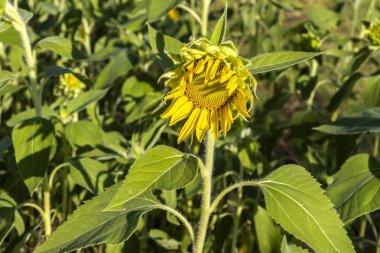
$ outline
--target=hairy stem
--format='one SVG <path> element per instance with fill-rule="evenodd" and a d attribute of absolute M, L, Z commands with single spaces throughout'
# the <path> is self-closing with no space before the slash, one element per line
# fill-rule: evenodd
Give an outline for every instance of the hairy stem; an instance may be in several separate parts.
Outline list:
<path fill-rule="evenodd" d="M 51 207 L 50 198 L 51 198 L 50 194 L 49 179 L 47 173 L 44 177 L 43 188 L 43 192 L 44 208 L 45 219 L 44 217 L 45 224 L 45 233 L 46 237 L 50 236 L 51 232 Z"/>
<path fill-rule="evenodd" d="M 197 237 L 194 249 L 194 253 L 202 253 L 203 251 L 209 221 L 210 215 L 211 194 L 212 190 L 212 176 L 214 153 L 214 140 L 210 131 L 207 134 L 206 146 L 205 161 L 205 169 L 202 173 L 203 184 L 202 199 L 201 214 L 200 221 L 198 229 Z"/>
<path fill-rule="evenodd" d="M 201 34 L 204 38 L 205 37 L 207 36 L 208 18 L 209 12 L 209 8 L 211 1 L 212 0 L 203 0 L 202 13 L 202 19 Z"/>

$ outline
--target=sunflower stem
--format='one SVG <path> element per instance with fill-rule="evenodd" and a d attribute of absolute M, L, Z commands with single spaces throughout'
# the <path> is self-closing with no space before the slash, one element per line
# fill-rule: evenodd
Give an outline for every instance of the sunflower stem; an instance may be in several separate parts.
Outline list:
<path fill-rule="evenodd" d="M 202 13 L 202 18 L 201 35 L 204 37 L 208 36 L 207 35 L 208 22 L 209 8 L 211 1 L 212 0 L 203 0 Z"/>
<path fill-rule="evenodd" d="M 214 160 L 214 139 L 211 132 L 208 130 L 206 143 L 205 162 L 205 169 L 202 173 L 203 184 L 202 199 L 201 214 L 200 221 L 197 234 L 197 237 L 194 249 L 194 253 L 202 253 L 203 251 L 209 220 L 211 212 L 210 211 L 212 184 L 213 158 Z"/>

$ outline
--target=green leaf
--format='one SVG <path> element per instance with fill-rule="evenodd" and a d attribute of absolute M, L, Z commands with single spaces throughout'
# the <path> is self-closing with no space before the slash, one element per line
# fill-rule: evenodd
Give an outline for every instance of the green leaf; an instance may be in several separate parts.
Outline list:
<path fill-rule="evenodd" d="M 16 75 L 11 72 L 3 70 L 0 70 L 0 87 L 1 87 L 11 80 L 15 80 L 17 78 Z"/>
<path fill-rule="evenodd" d="M 150 84 L 146 82 L 140 81 L 134 76 L 132 76 L 125 81 L 122 88 L 122 93 L 123 97 L 130 96 L 136 98 L 140 98 L 144 97 L 147 93 L 154 91 L 154 90 Z"/>
<path fill-rule="evenodd" d="M 116 80 L 118 78 L 124 75 L 127 75 L 129 71 L 133 68 L 133 66 L 127 55 L 125 51 L 122 51 L 107 64 L 100 73 L 96 81 L 95 86 L 97 88 L 103 88 L 111 86 Z"/>
<path fill-rule="evenodd" d="M 0 245 L 2 244 L 5 238 L 13 228 L 14 226 L 16 214 L 18 213 L 17 209 L 17 205 L 13 198 L 9 196 L 6 192 L 0 191 L 0 218 L 1 216 L 0 223 Z"/>
<path fill-rule="evenodd" d="M 84 59 L 85 57 L 72 43 L 69 39 L 59 36 L 51 36 L 53 37 L 48 37 L 41 40 L 36 44 L 36 47 L 38 47 L 42 49 L 49 50 L 57 54 L 70 59 L 81 60 L 79 59 Z"/>
<path fill-rule="evenodd" d="M 342 86 L 334 95 L 329 104 L 327 108 L 327 110 L 332 111 L 334 111 L 339 108 L 340 104 L 350 95 L 355 85 L 363 76 L 361 73 L 354 73 L 346 80 Z"/>
<path fill-rule="evenodd" d="M 36 113 L 34 108 L 30 108 L 13 116 L 6 122 L 7 126 L 12 127 L 13 127 L 20 122 L 26 120 L 30 119 L 35 117 Z M 49 107 L 45 106 L 44 105 L 41 109 L 41 117 L 45 118 L 49 118 L 53 117 L 55 118 L 59 118 L 59 116 L 54 110 Z"/>
<path fill-rule="evenodd" d="M 256 212 L 254 215 L 254 222 L 259 250 L 262 253 L 266 253 L 277 252 L 280 247 L 281 241 L 281 234 L 279 228 L 275 225 L 273 221 L 270 217 L 265 209 L 260 206 L 259 205 Z"/>
<path fill-rule="evenodd" d="M 85 146 L 95 147 L 103 144 L 103 138 L 98 138 L 103 135 L 101 128 L 93 122 L 86 120 L 83 120 L 75 122 L 69 123 L 65 128 L 65 136 L 70 144 L 74 147 L 87 147 Z"/>
<path fill-rule="evenodd" d="M 94 102 L 98 101 L 104 97 L 108 91 L 108 89 L 103 89 L 105 90 L 96 89 L 98 90 L 92 90 L 85 92 L 80 93 L 77 97 L 70 101 L 67 105 L 67 110 L 68 114 L 72 114 L 73 113 L 78 112 L 84 109 L 89 105 Z"/>
<path fill-rule="evenodd" d="M 333 183 L 326 189 L 327 195 L 335 205 L 335 207 L 338 211 L 342 220 L 347 223 L 363 215 L 380 209 L 380 162 L 366 154 L 359 154 L 351 157 L 344 163 L 342 167 L 334 177 Z"/>
<path fill-rule="evenodd" d="M 82 159 L 70 161 L 71 168 L 70 175 L 77 184 L 85 188 L 93 193 L 98 193 L 104 191 L 104 185 L 106 180 L 109 175 L 107 166 L 102 163 L 90 158 L 82 158 Z"/>
<path fill-rule="evenodd" d="M 152 210 L 158 203 L 150 192 L 147 193 L 129 202 L 128 206 L 124 206 L 124 209 L 120 211 L 104 211 L 110 200 L 118 191 L 120 184 L 116 184 L 94 198 L 86 202 L 81 206 L 60 226 L 57 229 L 34 253 L 45 253 L 70 252 L 82 248 L 102 243 L 118 244 L 127 240 L 135 231 L 142 215 L 146 212 Z"/>
<path fill-rule="evenodd" d="M 264 193 L 265 201 L 267 210 L 274 220 L 280 224 L 283 228 L 294 235 L 294 236 L 308 244 L 316 253 L 337 252 L 343 252 L 348 253 L 355 252 L 349 238 L 344 230 L 342 221 L 339 218 L 332 204 L 324 194 L 322 189 L 312 176 L 302 167 L 295 165 L 285 165 L 258 182 Z"/>
<path fill-rule="evenodd" d="M 159 61 L 162 66 L 165 70 L 169 69 L 174 68 L 174 64 L 172 59 L 167 55 L 165 49 L 169 53 L 170 53 L 172 57 L 176 55 L 179 57 L 180 50 L 181 48 L 184 44 L 176 39 L 158 32 L 153 27 L 148 24 L 149 39 L 150 45 L 154 53 L 156 54 Z"/>
<path fill-rule="evenodd" d="M 197 173 L 197 161 L 194 157 L 167 146 L 156 146 L 138 158 L 132 166 L 117 194 L 113 197 L 106 210 L 117 210 L 122 208 L 123 204 L 135 198 L 146 191 L 153 189 L 161 189 L 172 190 L 185 187 L 187 185 L 191 182 Z"/>
<path fill-rule="evenodd" d="M 49 160 L 50 151 L 55 140 L 54 127 L 48 120 L 41 118 L 33 118 L 21 122 L 12 130 L 12 138 L 16 159 L 18 169 L 30 193 L 33 193 L 41 182 L 46 172 Z"/>
<path fill-rule="evenodd" d="M 373 108 L 364 110 L 353 115 L 349 117 L 343 118 L 338 119 L 337 121 L 314 128 L 314 129 L 325 133 L 337 135 L 342 135 L 359 134 L 371 132 L 380 132 L 380 107 L 376 107 L 378 108 Z"/>
<path fill-rule="evenodd" d="M 337 24 L 339 20 L 339 15 L 335 12 L 329 9 L 322 7 L 318 7 L 316 8 L 311 8 L 307 10 L 307 13 L 311 21 L 317 26 L 323 29 L 328 30 L 332 29 L 332 28 L 336 27 Z"/>
<path fill-rule="evenodd" d="M 367 108 L 376 107 L 380 106 L 380 74 L 375 76 L 370 77 L 365 81 L 364 85 L 364 89 L 363 100 L 364 104 Z"/>
<path fill-rule="evenodd" d="M 285 68 L 289 67 L 308 60 L 322 54 L 324 52 L 308 52 L 286 51 L 281 52 L 277 52 L 258 55 L 254 57 L 250 60 L 252 64 L 247 69 L 253 74 L 257 74 Z"/>
<path fill-rule="evenodd" d="M 158 20 L 162 16 L 167 14 L 167 12 L 177 4 L 177 0 L 168 0 L 164 1 L 160 0 L 151 0 L 149 1 L 148 12 L 148 22 L 153 22 Z"/>
<path fill-rule="evenodd" d="M 218 45 L 224 41 L 224 38 L 226 34 L 227 18 L 227 12 L 228 8 L 227 3 L 228 3 L 226 0 L 226 3 L 224 11 L 222 15 L 218 21 L 215 27 L 211 37 L 211 42 L 217 45 Z"/>
<path fill-rule="evenodd" d="M 292 244 L 290 244 L 288 243 L 285 235 L 284 234 L 283 239 L 281 245 L 281 253 L 309 253 L 309 251 L 307 250 Z"/>

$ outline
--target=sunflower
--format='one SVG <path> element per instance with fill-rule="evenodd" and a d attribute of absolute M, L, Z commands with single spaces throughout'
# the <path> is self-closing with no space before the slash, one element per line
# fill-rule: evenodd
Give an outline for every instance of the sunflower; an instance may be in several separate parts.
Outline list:
<path fill-rule="evenodd" d="M 85 87 L 85 84 L 77 78 L 74 74 L 70 73 L 68 73 L 63 75 L 62 75 L 60 79 L 60 84 L 59 89 L 61 89 L 66 96 L 71 97 L 76 97 L 78 96 L 80 92 L 82 92 Z"/>
<path fill-rule="evenodd" d="M 180 51 L 180 57 L 182 61 L 178 63 L 176 68 L 162 75 L 160 79 L 162 78 L 166 79 L 164 83 L 172 89 L 164 98 L 165 101 L 172 100 L 171 104 L 161 116 L 163 119 L 170 118 L 170 127 L 182 120 L 187 119 L 180 132 L 178 138 L 178 144 L 190 136 L 193 137 L 194 131 L 199 142 L 203 140 L 204 134 L 210 129 L 215 139 L 218 138 L 219 128 L 225 137 L 235 118 L 234 114 L 239 115 L 245 119 L 249 118 L 247 106 L 247 101 L 253 103 L 256 81 L 247 69 L 248 61 L 238 56 L 237 49 L 231 41 L 224 42 L 218 46 L 205 39 L 199 39 L 183 46 Z"/>

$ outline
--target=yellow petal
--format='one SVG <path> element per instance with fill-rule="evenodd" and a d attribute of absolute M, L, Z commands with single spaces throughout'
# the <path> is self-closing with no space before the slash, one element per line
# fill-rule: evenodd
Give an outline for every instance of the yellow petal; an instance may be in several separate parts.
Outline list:
<path fill-rule="evenodd" d="M 212 110 L 211 112 L 211 116 L 210 120 L 211 130 L 215 140 L 219 139 L 218 138 L 218 124 L 219 126 L 218 117 L 218 111 L 216 110 Z"/>
<path fill-rule="evenodd" d="M 199 114 L 200 116 L 201 109 L 197 107 L 192 112 L 184 125 L 181 130 L 178 137 L 177 143 L 180 143 L 192 133 L 196 127 L 196 123 L 198 120 Z"/>
<path fill-rule="evenodd" d="M 225 73 L 222 73 L 221 75 L 220 82 L 223 83 L 229 80 L 234 74 L 234 73 L 233 71 L 229 71 Z"/>
<path fill-rule="evenodd" d="M 161 118 L 168 118 L 174 114 L 177 110 L 179 110 L 182 105 L 188 101 L 188 98 L 186 96 L 182 96 L 173 101 L 172 103 L 169 107 L 161 116 Z"/>
<path fill-rule="evenodd" d="M 169 92 L 164 98 L 164 100 L 167 100 L 179 97 L 184 95 L 184 90 L 179 87 L 176 87 L 176 88 Z"/>
<path fill-rule="evenodd" d="M 208 59 L 207 66 L 207 67 L 205 75 L 205 81 L 206 83 L 209 79 L 210 81 L 211 70 L 214 63 L 214 60 L 210 59 L 209 61 Z"/>
<path fill-rule="evenodd" d="M 170 126 L 171 126 L 184 119 L 190 114 L 193 108 L 193 102 L 189 101 L 185 103 L 172 115 L 169 125 Z"/>
<path fill-rule="evenodd" d="M 210 71 L 210 80 L 213 80 L 214 79 L 220 64 L 220 59 L 216 59 Z"/>
<path fill-rule="evenodd" d="M 203 58 L 199 60 L 194 70 L 196 74 L 200 74 L 204 69 L 205 67 L 205 63 Z"/>
<path fill-rule="evenodd" d="M 242 89 L 237 89 L 236 95 L 232 101 L 233 103 L 236 107 L 240 114 L 242 114 L 244 117 L 249 118 L 250 116 L 247 111 L 246 105 L 246 101 L 245 96 L 241 90 Z"/>
<path fill-rule="evenodd" d="M 227 106 L 225 106 L 219 109 L 220 119 L 221 127 L 223 134 L 224 137 L 226 137 L 227 130 L 227 126 L 228 122 L 226 113 L 225 108 Z"/>
<path fill-rule="evenodd" d="M 209 128 L 210 115 L 210 111 L 207 109 L 202 109 L 197 125 L 196 131 L 196 135 L 199 142 L 200 142 L 203 140 L 204 134 Z"/>

